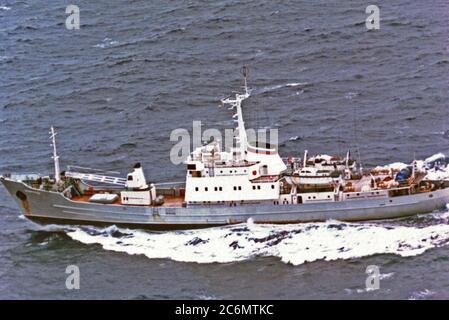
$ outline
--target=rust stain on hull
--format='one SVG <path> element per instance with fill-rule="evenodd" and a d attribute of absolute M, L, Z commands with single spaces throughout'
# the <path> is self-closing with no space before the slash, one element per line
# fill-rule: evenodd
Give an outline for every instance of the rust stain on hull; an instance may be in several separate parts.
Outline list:
<path fill-rule="evenodd" d="M 24 200 L 23 199 L 22 204 L 24 210 L 24 214 L 27 216 L 31 215 L 30 207 L 29 204 L 28 200 Z"/>

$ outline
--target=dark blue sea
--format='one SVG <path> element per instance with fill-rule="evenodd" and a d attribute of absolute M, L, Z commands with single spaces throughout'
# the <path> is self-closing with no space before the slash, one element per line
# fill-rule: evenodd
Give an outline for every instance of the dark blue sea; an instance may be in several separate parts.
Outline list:
<path fill-rule="evenodd" d="M 365 25 L 367 1 L 324 0 L 304 1 L 283 0 L 153 1 L 126 0 L 71 1 L 80 8 L 80 30 L 66 29 L 66 0 L 0 0 L 0 172 L 53 172 L 48 127 L 56 126 L 61 165 L 79 165 L 128 173 L 136 161 L 142 162 L 148 180 L 162 182 L 183 180 L 186 166 L 172 164 L 169 155 L 173 146 L 169 133 L 178 128 L 192 129 L 192 121 L 201 120 L 204 128 L 233 128 L 232 112 L 218 106 L 221 99 L 240 87 L 240 67 L 247 65 L 252 95 L 243 108 L 248 128 L 279 128 L 279 151 L 283 156 L 300 155 L 304 152 L 344 155 L 348 148 L 365 167 L 423 159 L 438 153 L 449 154 L 448 58 L 449 2 L 442 0 L 416 1 L 409 0 L 377 1 L 380 11 L 380 30 L 367 30 Z M 331 299 L 449 299 L 449 209 L 399 221 L 356 223 L 330 222 L 287 226 L 253 225 L 250 221 L 239 228 L 217 228 L 193 231 L 154 233 L 148 231 L 70 226 L 41 226 L 27 221 L 5 189 L 0 186 L 0 299 Z M 378 265 L 381 274 L 379 290 L 366 290 L 367 266 Z M 66 289 L 67 265 L 80 267 L 80 290 Z"/>

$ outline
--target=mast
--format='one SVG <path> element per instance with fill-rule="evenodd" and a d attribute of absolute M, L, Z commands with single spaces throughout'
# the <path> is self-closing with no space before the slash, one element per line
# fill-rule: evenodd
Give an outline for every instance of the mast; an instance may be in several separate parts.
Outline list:
<path fill-rule="evenodd" d="M 307 166 L 308 150 L 305 150 L 304 152 L 303 163 L 303 167 L 306 167 Z"/>
<path fill-rule="evenodd" d="M 228 98 L 221 101 L 224 104 L 230 104 L 232 109 L 236 108 L 236 114 L 232 117 L 237 119 L 237 130 L 238 134 L 235 138 L 238 146 L 237 149 L 240 155 L 240 160 L 244 160 L 246 157 L 246 153 L 248 144 L 246 131 L 245 124 L 243 118 L 242 105 L 242 101 L 248 98 L 250 95 L 247 85 L 247 79 L 248 69 L 244 66 L 242 69 L 242 73 L 244 82 L 243 87 L 244 93 L 242 94 L 236 93 L 235 99 Z"/>
<path fill-rule="evenodd" d="M 347 169 L 349 169 L 350 152 L 350 151 L 351 150 L 348 150 L 346 155 L 345 164 Z"/>
<path fill-rule="evenodd" d="M 60 180 L 60 172 L 59 157 L 57 154 L 56 144 L 56 140 L 55 138 L 57 133 L 55 131 L 53 126 L 51 126 L 50 133 L 50 138 L 52 141 L 51 146 L 53 146 L 53 154 L 52 159 L 54 160 L 55 174 L 55 180 L 57 184 Z"/>

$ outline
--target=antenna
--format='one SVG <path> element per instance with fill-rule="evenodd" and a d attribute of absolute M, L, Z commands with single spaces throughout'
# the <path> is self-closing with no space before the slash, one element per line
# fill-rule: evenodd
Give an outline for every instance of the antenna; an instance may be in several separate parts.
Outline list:
<path fill-rule="evenodd" d="M 248 67 L 247 66 L 243 66 L 241 70 L 241 72 L 243 76 L 244 85 L 243 86 L 245 92 L 244 93 L 244 94 L 249 96 L 249 93 L 247 83 L 247 79 L 249 71 Z"/>
<path fill-rule="evenodd" d="M 55 138 L 57 133 L 55 131 L 53 126 L 52 125 L 49 134 L 50 132 L 50 138 L 52 141 L 51 146 L 53 146 L 53 154 L 52 159 L 54 160 L 55 174 L 55 178 L 57 184 L 60 180 L 60 175 L 59 156 L 57 155 L 56 142 L 56 138 Z"/>

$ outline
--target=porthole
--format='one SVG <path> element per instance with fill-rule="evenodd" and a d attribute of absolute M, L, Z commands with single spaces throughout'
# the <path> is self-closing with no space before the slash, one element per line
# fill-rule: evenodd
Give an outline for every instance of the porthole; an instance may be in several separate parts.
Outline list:
<path fill-rule="evenodd" d="M 205 191 L 207 192 L 208 191 L 208 187 L 205 187 Z"/>

